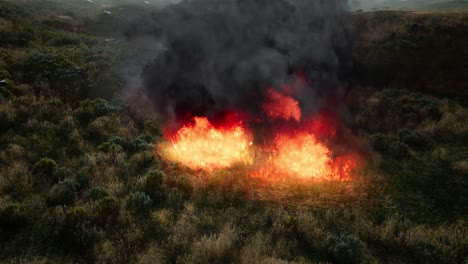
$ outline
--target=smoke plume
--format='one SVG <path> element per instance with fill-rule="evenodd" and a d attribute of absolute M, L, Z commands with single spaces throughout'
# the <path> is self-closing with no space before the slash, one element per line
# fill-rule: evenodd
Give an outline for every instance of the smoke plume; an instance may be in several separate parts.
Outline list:
<path fill-rule="evenodd" d="M 150 38 L 158 48 L 144 56 L 140 85 L 160 113 L 167 117 L 181 119 L 191 116 L 212 116 L 217 113 L 228 110 L 241 110 L 254 115 L 259 112 L 267 89 L 281 89 L 282 85 L 291 83 L 298 74 L 307 80 L 306 88 L 293 92 L 294 98 L 299 101 L 301 107 L 306 114 L 315 110 L 324 97 L 334 94 L 342 85 L 350 64 L 352 25 L 345 0 L 187 0 L 180 3 L 171 5 L 135 20 L 126 33 L 127 38 L 137 43 Z"/>

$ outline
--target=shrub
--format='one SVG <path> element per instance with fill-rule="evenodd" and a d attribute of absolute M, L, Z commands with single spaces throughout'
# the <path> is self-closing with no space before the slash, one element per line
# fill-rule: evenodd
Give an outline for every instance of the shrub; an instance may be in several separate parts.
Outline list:
<path fill-rule="evenodd" d="M 123 150 L 122 146 L 115 144 L 111 142 L 106 142 L 99 145 L 98 150 L 102 151 L 106 153 L 117 153 L 123 151 Z"/>
<path fill-rule="evenodd" d="M 133 192 L 128 196 L 127 201 L 127 207 L 132 211 L 138 214 L 140 214 L 144 215 L 148 214 L 150 210 L 153 203 L 152 199 L 146 194 L 142 192 Z"/>
<path fill-rule="evenodd" d="M 145 150 L 148 148 L 148 142 L 147 140 L 148 138 L 144 136 L 140 136 L 131 142 L 130 146 L 132 151 L 137 152 Z"/>
<path fill-rule="evenodd" d="M 112 219 L 116 219 L 120 212 L 120 204 L 118 200 L 114 197 L 109 196 L 98 201 L 96 211 L 96 215 L 97 219 L 96 220 L 101 223 L 104 223 Z"/>
<path fill-rule="evenodd" d="M 56 171 L 57 170 L 57 166 L 56 162 L 52 159 L 47 158 L 43 158 L 34 165 L 32 170 L 33 174 L 37 175 L 39 174 L 43 174 L 48 176 L 52 176 Z"/>
<path fill-rule="evenodd" d="M 91 189 L 86 192 L 85 197 L 86 199 L 95 201 L 98 200 L 102 199 L 109 196 L 109 194 L 105 187 L 99 186 L 98 186 Z"/>
<path fill-rule="evenodd" d="M 78 248 L 81 249 L 92 248 L 98 241 L 102 239 L 103 235 L 102 231 L 95 227 L 89 227 L 89 216 L 87 212 L 82 208 L 73 208 L 67 212 L 65 218 L 65 223 L 61 231 L 63 241 L 69 248 L 74 249 Z"/>
<path fill-rule="evenodd" d="M 99 117 L 101 117 L 117 111 L 118 110 L 107 101 L 103 99 L 96 99 L 92 100 L 88 99 L 80 103 L 80 107 L 76 111 L 77 118 L 82 122 L 87 123 Z"/>
<path fill-rule="evenodd" d="M 2 70 L 4 69 L 0 70 L 0 80 L 11 79 L 11 77 L 10 73 L 6 70 Z"/>
<path fill-rule="evenodd" d="M 370 140 L 375 150 L 380 152 L 383 153 L 387 153 L 390 148 L 391 144 L 395 141 L 395 137 L 389 135 L 378 133 L 370 136 Z"/>
<path fill-rule="evenodd" d="M 16 114 L 16 109 L 14 109 L 11 105 L 3 104 L 4 103 L 0 104 L 0 132 L 6 131 L 12 128 L 15 122 Z"/>
<path fill-rule="evenodd" d="M 68 179 L 63 181 L 62 181 L 55 185 L 50 191 L 48 195 L 48 202 L 53 205 L 70 205 L 74 203 L 76 198 L 76 192 L 79 185 L 74 181 Z"/>
<path fill-rule="evenodd" d="M 164 172 L 163 172 L 159 170 L 155 169 L 150 171 L 145 175 L 145 176 L 140 179 L 139 180 L 137 185 L 138 185 L 139 190 L 140 190 L 146 193 L 155 201 L 160 201 L 163 199 L 164 195 L 163 190 L 161 187 L 163 180 L 167 177 Z"/>
<path fill-rule="evenodd" d="M 126 140 L 120 137 L 116 136 L 109 138 L 109 142 L 110 142 L 117 145 L 122 146 L 120 147 L 125 148 L 128 144 Z"/>
<path fill-rule="evenodd" d="M 353 235 L 341 235 L 331 239 L 331 244 L 329 248 L 331 254 L 336 263 L 361 263 L 364 259 L 366 255 L 366 247 L 364 243 L 360 239 Z"/>
<path fill-rule="evenodd" d="M 237 238 L 237 231 L 233 228 L 227 227 L 220 233 L 216 235 L 204 236 L 199 240 L 194 243 L 192 247 L 192 253 L 187 260 L 188 263 L 226 263 L 230 262 L 234 245 Z"/>
<path fill-rule="evenodd" d="M 14 204 L 10 204 L 5 207 L 0 209 L 0 226 L 6 228 L 14 228 L 21 227 L 27 220 L 22 209 L 21 205 L 17 203 L 12 203 Z M 2 239 L 1 237 L 0 240 Z"/>
<path fill-rule="evenodd" d="M 89 184 L 90 180 L 90 176 L 88 174 L 79 172 L 80 173 L 77 173 L 75 177 L 75 181 L 79 184 L 79 189 L 81 190 L 87 188 L 87 187 Z"/>
<path fill-rule="evenodd" d="M 71 83 L 80 81 L 81 70 L 71 62 L 64 58 L 45 52 L 39 51 L 35 51 L 30 53 L 28 57 L 18 68 L 24 72 L 24 81 L 34 83 L 46 82 L 50 84 L 52 88 L 63 89 L 63 87 L 73 87 Z"/>
<path fill-rule="evenodd" d="M 77 36 L 71 35 L 59 35 L 52 39 L 51 44 L 58 47 L 59 46 L 74 45 L 78 45 L 81 43 L 81 39 Z"/>
<path fill-rule="evenodd" d="M 423 148 L 427 147 L 429 143 L 426 137 L 420 133 L 419 132 L 405 129 L 406 130 L 402 130 L 399 134 L 399 137 L 401 141 L 409 146 L 416 148 Z"/>
<path fill-rule="evenodd" d="M 408 145 L 398 141 L 391 144 L 388 152 L 390 156 L 397 159 L 401 159 L 406 158 L 409 154 L 409 149 Z"/>

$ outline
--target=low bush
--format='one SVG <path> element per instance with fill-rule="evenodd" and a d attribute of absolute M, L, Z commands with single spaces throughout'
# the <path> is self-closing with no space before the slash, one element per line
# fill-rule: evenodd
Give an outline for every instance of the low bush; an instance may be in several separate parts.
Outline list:
<path fill-rule="evenodd" d="M 57 184 L 49 191 L 47 199 L 50 204 L 53 205 L 71 205 L 75 202 L 76 198 L 76 192 L 79 186 L 78 183 L 72 180 L 67 179 L 67 180 L 62 181 Z"/>
<path fill-rule="evenodd" d="M 97 186 L 87 191 L 85 195 L 85 199 L 95 201 L 100 200 L 104 198 L 109 196 L 109 194 L 106 188 L 101 186 Z"/>
<path fill-rule="evenodd" d="M 367 249 L 365 244 L 360 239 L 353 235 L 340 235 L 331 239 L 331 244 L 329 250 L 334 260 L 338 263 L 362 263 L 365 258 L 367 254 Z"/>
<path fill-rule="evenodd" d="M 55 161 L 55 160 L 48 158 L 44 158 L 40 160 L 33 166 L 32 170 L 33 174 L 37 175 L 42 174 L 49 176 L 52 176 L 57 170 L 57 165 Z"/>
<path fill-rule="evenodd" d="M 127 202 L 126 202 L 128 209 L 134 212 L 135 213 L 143 215 L 147 215 L 149 213 L 153 203 L 152 199 L 146 194 L 142 192 L 132 192 L 127 198 Z"/>
<path fill-rule="evenodd" d="M 96 212 L 96 221 L 99 223 L 105 223 L 112 220 L 115 220 L 120 213 L 120 202 L 114 197 L 110 196 L 99 200 L 97 203 Z"/>

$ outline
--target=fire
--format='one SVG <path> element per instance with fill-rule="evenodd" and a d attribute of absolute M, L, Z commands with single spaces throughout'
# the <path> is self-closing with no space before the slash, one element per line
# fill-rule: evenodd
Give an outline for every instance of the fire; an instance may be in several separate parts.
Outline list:
<path fill-rule="evenodd" d="M 307 180 L 348 180 L 355 165 L 354 161 L 350 158 L 343 157 L 332 159 L 332 154 L 329 148 L 319 142 L 313 134 L 306 132 L 301 132 L 294 135 L 280 134 L 275 138 L 274 149 L 273 153 L 267 162 L 261 167 L 253 173 L 253 176 L 258 177 L 273 179 L 297 178 Z"/>
<path fill-rule="evenodd" d="M 292 93 L 304 84 L 298 83 L 293 86 L 285 85 L 282 93 L 271 88 L 266 91 L 266 98 L 261 106 L 268 119 L 249 119 L 247 115 L 234 112 L 221 112 L 215 115 L 210 120 L 206 117 L 193 117 L 193 122 L 183 126 L 169 137 L 169 144 L 165 143 L 158 146 L 168 160 L 179 162 L 195 170 L 203 170 L 210 171 L 230 168 L 237 164 L 247 164 L 248 174 L 253 177 L 265 179 L 274 182 L 287 179 L 293 179 L 318 181 L 331 180 L 338 181 L 349 180 L 353 171 L 357 166 L 357 161 L 344 146 L 330 148 L 342 134 L 339 124 L 340 120 L 331 112 L 324 111 L 316 115 L 313 119 L 301 120 L 302 114 L 298 101 L 287 95 Z M 256 129 L 257 142 L 263 142 L 253 146 L 253 134 L 246 123 L 246 119 L 254 125 Z M 265 136 L 269 138 L 265 140 L 258 140 Z M 265 134 L 263 128 L 268 130 Z"/>
<path fill-rule="evenodd" d="M 297 101 L 290 97 L 282 94 L 278 92 L 271 88 L 267 90 L 267 100 L 263 105 L 263 109 L 268 117 L 272 120 L 278 119 L 291 120 L 291 119 L 299 122 L 301 118 L 301 110 Z"/>
<path fill-rule="evenodd" d="M 210 170 L 228 168 L 237 163 L 244 163 L 248 162 L 250 155 L 249 147 L 251 146 L 252 138 L 243 126 L 241 121 L 229 127 L 215 128 L 206 117 L 195 117 L 193 124 L 186 125 L 179 130 L 171 139 L 171 145 L 164 148 L 164 152 L 169 160 L 176 161 L 181 163 L 193 169 L 201 169 Z"/>
<path fill-rule="evenodd" d="M 277 149 L 277 153 L 272 161 L 273 165 L 279 172 L 297 176 L 301 178 L 321 178 L 329 176 L 331 173 L 331 169 L 330 165 L 331 161 L 329 149 L 317 141 L 314 135 L 306 133 L 302 133 L 293 137 L 286 135 L 277 136 L 275 140 L 275 146 Z"/>

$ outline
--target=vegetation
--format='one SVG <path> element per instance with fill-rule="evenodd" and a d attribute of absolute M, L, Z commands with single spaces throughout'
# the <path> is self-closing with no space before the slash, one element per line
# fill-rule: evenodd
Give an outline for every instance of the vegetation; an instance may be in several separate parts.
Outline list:
<path fill-rule="evenodd" d="M 51 22 L 65 10 L 40 1 L 43 11 L 35 13 L 21 1 L 0 1 L 0 80 L 7 80 L 0 87 L 0 263 L 321 263 L 468 263 L 468 110 L 459 98 L 466 98 L 466 77 L 461 74 L 467 54 L 468 40 L 462 33 L 467 18 L 462 14 L 417 16 L 393 12 L 364 14 L 355 16 L 362 27 L 355 53 L 356 65 L 367 74 L 356 77 L 354 89 L 350 92 L 351 128 L 373 151 L 367 166 L 355 181 L 341 183 L 321 183 L 308 187 L 292 181 L 278 186 L 268 186 L 246 176 L 242 167 L 212 173 L 194 172 L 160 158 L 153 145 L 161 139 L 158 117 L 141 105 L 137 108 L 120 103 L 114 96 L 121 83 L 111 72 L 119 47 L 106 44 L 101 38 L 86 33 L 85 21 L 76 19 L 59 23 Z M 405 68 L 402 75 L 397 74 L 402 65 L 414 63 L 428 64 L 428 53 L 434 69 Z M 364 78 L 374 71 L 379 74 L 388 73 L 390 77 L 379 83 Z M 426 25 L 426 31 L 412 34 L 406 30 L 414 21 Z M 460 68 L 455 73 L 445 66 L 451 63 Z M 416 82 L 409 76 L 426 76 Z M 439 38 L 442 31 L 451 40 Z M 436 46 L 441 53 L 430 52 Z M 47 19 L 43 20 L 43 12 L 48 11 Z"/>

